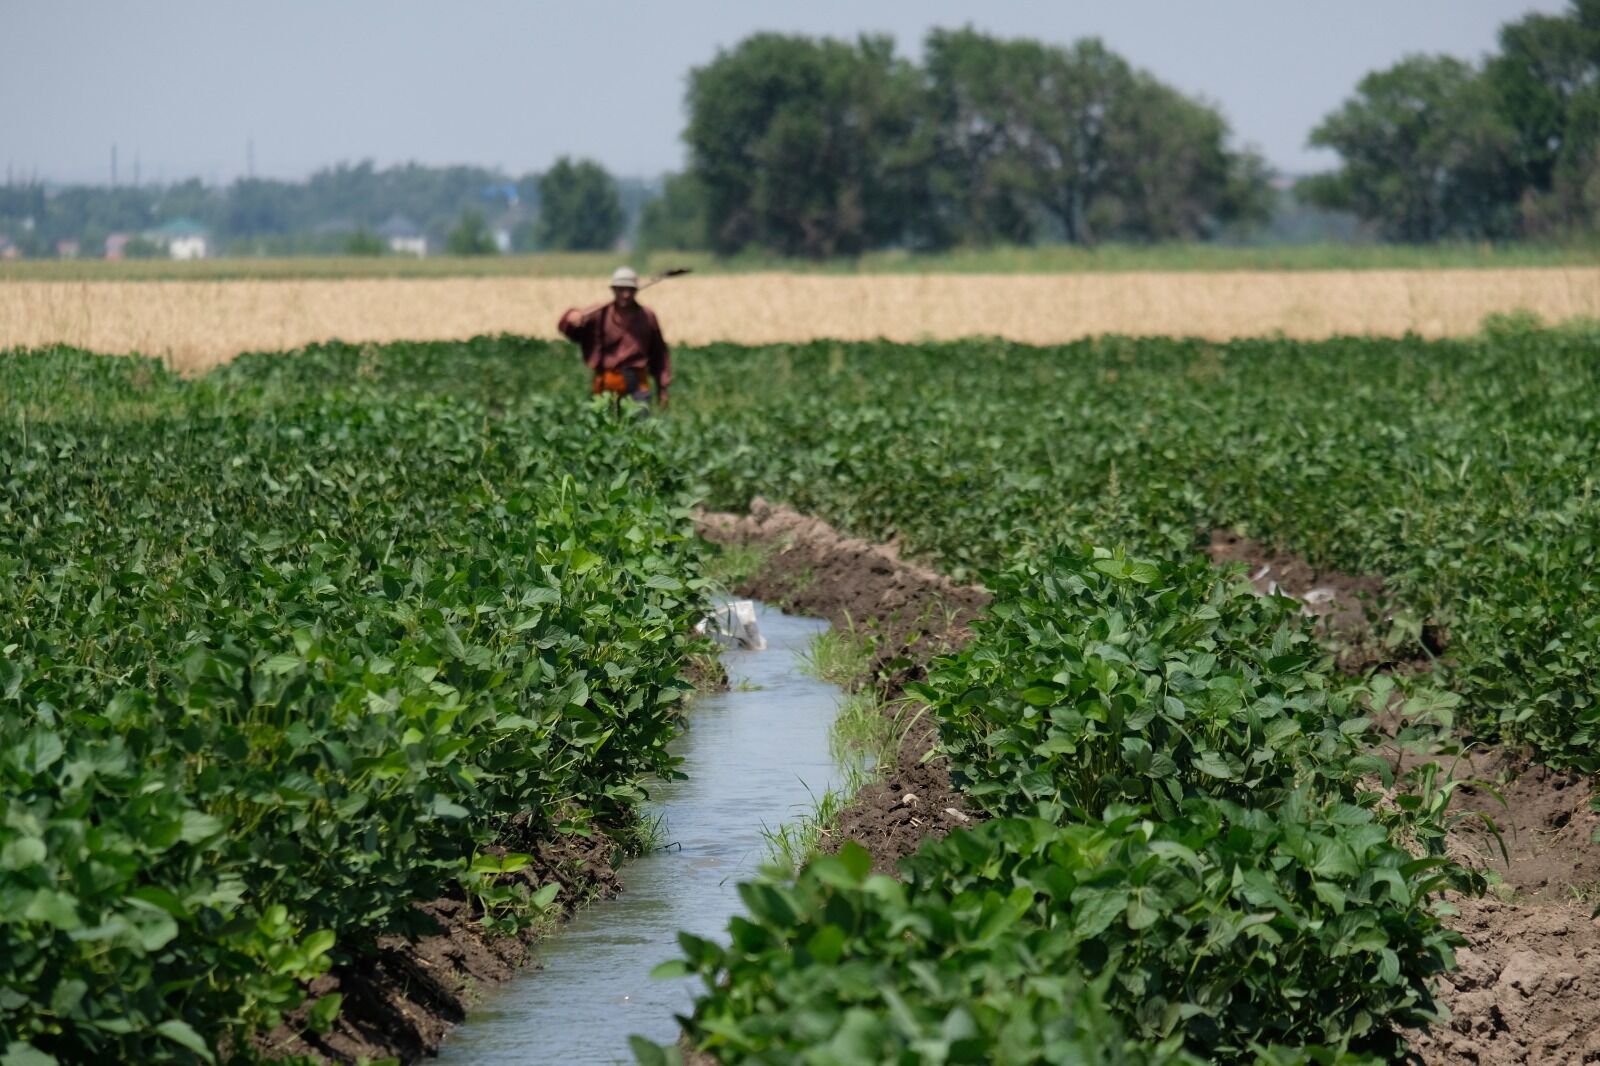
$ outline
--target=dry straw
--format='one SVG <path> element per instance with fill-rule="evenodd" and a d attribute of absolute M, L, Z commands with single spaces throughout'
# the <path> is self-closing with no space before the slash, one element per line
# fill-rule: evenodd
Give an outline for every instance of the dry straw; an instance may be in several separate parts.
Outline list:
<path fill-rule="evenodd" d="M 784 342 L 819 338 L 920 340 L 992 335 L 1030 343 L 1053 343 L 1098 334 L 1189 335 L 1215 339 L 1272 334 L 1311 339 L 1341 334 L 1450 336 L 1475 332 L 1486 314 L 1527 309 L 1552 322 L 1578 316 L 1600 317 L 1600 268 L 1482 270 L 832 276 L 771 273 L 694 277 L 666 284 L 648 294 L 673 342 Z M 499 331 L 552 337 L 560 311 L 604 296 L 604 282 L 570 278 L 487 278 L 182 282 L 11 282 L 0 284 L 0 349 L 64 342 L 100 351 L 160 354 L 181 369 L 201 369 L 245 351 L 293 348 L 319 340 L 455 339 Z"/>

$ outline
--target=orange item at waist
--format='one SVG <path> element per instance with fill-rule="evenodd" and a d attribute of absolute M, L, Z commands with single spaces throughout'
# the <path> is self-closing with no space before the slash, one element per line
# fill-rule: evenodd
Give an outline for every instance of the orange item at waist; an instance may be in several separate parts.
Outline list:
<path fill-rule="evenodd" d="M 609 393 L 628 395 L 638 391 L 646 391 L 648 387 L 646 374 L 642 371 L 596 370 L 593 379 L 593 394 L 598 395 Z"/>

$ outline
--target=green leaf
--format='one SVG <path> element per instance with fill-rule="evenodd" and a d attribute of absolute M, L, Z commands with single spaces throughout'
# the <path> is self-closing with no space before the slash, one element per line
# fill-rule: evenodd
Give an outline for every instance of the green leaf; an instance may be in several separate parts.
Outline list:
<path fill-rule="evenodd" d="M 169 1019 L 158 1024 L 155 1029 L 158 1034 L 193 1052 L 205 1062 L 210 1063 L 215 1061 L 210 1049 L 200 1035 L 184 1021 L 179 1019 Z"/>
<path fill-rule="evenodd" d="M 0 1053 L 0 1066 L 57 1066 L 58 1062 L 57 1058 L 39 1050 L 26 1042 L 12 1042 L 7 1045 L 3 1053 Z"/>
<path fill-rule="evenodd" d="M 1055 704 L 1061 696 L 1061 691 L 1051 686 L 1036 685 L 1024 689 L 1020 697 L 1027 703 L 1034 706 L 1050 706 Z"/>
<path fill-rule="evenodd" d="M 324 1034 L 330 1031 L 342 1007 L 343 995 L 339 993 L 329 993 L 318 998 L 307 1012 L 307 1028 L 318 1034 Z"/>
<path fill-rule="evenodd" d="M 334 931 L 329 929 L 322 929 L 312 933 L 301 942 L 301 951 L 308 960 L 315 960 L 330 951 L 336 942 L 336 935 Z"/>
<path fill-rule="evenodd" d="M 1238 775 L 1235 771 L 1218 752 L 1210 750 L 1206 750 L 1198 754 L 1193 761 L 1194 767 L 1201 772 L 1218 779 L 1227 780 L 1235 779 Z"/>
<path fill-rule="evenodd" d="M 190 810 L 183 813 L 181 821 L 182 826 L 180 838 L 187 843 L 197 843 L 221 834 L 225 829 L 224 824 L 218 819 L 202 812 Z"/>
<path fill-rule="evenodd" d="M 846 939 L 846 932 L 838 926 L 829 924 L 822 927 L 806 941 L 806 950 L 817 961 L 830 966 L 836 964 L 842 955 Z"/>
<path fill-rule="evenodd" d="M 639 1066 L 682 1066 L 683 1061 L 681 1051 L 675 1046 L 662 1047 L 641 1036 L 629 1035 L 630 1048 Z"/>
<path fill-rule="evenodd" d="M 0 852 L 0 869 L 19 870 L 42 864 L 47 856 L 48 852 L 44 841 L 36 837 L 18 837 L 7 844 Z"/>
<path fill-rule="evenodd" d="M 36 890 L 22 914 L 28 920 L 44 922 L 58 929 L 67 930 L 78 929 L 81 925 L 75 897 L 67 893 L 44 888 Z"/>
<path fill-rule="evenodd" d="M 283 675 L 294 671 L 303 665 L 304 661 L 298 654 L 290 653 L 281 653 L 272 656 L 263 661 L 259 668 L 261 672 L 270 675 Z"/>

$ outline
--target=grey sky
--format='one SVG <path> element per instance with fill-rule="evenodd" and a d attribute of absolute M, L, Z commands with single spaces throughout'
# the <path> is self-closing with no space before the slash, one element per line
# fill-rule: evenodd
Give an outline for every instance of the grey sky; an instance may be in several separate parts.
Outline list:
<path fill-rule="evenodd" d="M 596 158 L 617 174 L 649 176 L 682 165 L 682 99 L 687 71 L 752 31 L 773 30 L 852 37 L 863 31 L 891 32 L 905 54 L 916 55 L 928 27 L 970 24 L 989 32 L 1064 42 L 1091 34 L 1177 87 L 1219 102 L 1240 140 L 1256 144 L 1273 165 L 1295 173 L 1327 166 L 1332 157 L 1304 147 L 1308 130 L 1351 91 L 1359 76 L 1413 51 L 1444 52 L 1475 58 L 1493 48 L 1497 26 L 1530 10 L 1563 11 L 1564 0 L 1113 0 L 1046 3 L 1015 0 L 812 0 L 804 4 L 725 0 L 611 0 L 607 3 L 371 0 L 164 0 L 0 0 L 0 164 L 55 180 L 105 182 L 113 141 L 119 146 L 121 179 L 130 181 L 136 153 L 145 179 L 228 181 L 244 172 L 251 138 L 257 174 L 293 178 L 338 161 L 476 163 L 518 172 L 541 169 L 562 153 Z"/>

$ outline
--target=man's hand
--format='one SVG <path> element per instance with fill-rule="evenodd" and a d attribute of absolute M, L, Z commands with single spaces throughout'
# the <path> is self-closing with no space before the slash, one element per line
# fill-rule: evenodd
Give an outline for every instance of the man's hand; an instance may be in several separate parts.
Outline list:
<path fill-rule="evenodd" d="M 656 404 L 657 408 L 664 411 L 668 408 L 668 395 L 665 387 L 658 386 L 656 393 Z"/>

